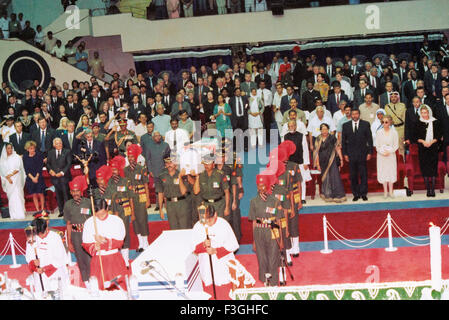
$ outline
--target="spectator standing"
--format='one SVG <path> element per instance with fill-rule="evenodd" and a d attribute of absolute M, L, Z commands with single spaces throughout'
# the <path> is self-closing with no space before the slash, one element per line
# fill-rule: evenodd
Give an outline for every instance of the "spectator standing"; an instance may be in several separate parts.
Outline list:
<path fill-rule="evenodd" d="M 88 55 L 85 51 L 83 46 L 82 45 L 78 45 L 77 49 L 78 49 L 76 53 L 75 58 L 77 62 L 75 66 L 79 69 L 85 72 L 88 72 L 88 65 L 87 61 L 88 59 Z"/>
<path fill-rule="evenodd" d="M 99 57 L 99 55 L 98 51 L 95 51 L 94 54 L 94 58 L 92 59 L 88 62 L 90 73 L 99 79 L 103 79 L 104 75 L 104 64 L 103 60 Z"/>
<path fill-rule="evenodd" d="M 56 45 L 57 40 L 54 36 L 53 38 L 53 34 L 50 30 L 49 32 L 48 30 L 47 35 L 43 41 L 44 48 L 45 52 L 50 53 Z M 38 31 L 39 33 L 39 30 Z"/>
<path fill-rule="evenodd" d="M 26 176 L 25 186 L 28 194 L 32 195 L 36 211 L 44 210 L 45 201 L 44 198 L 44 194 L 46 187 L 43 177 L 42 172 L 44 165 L 43 159 L 43 154 L 39 152 L 36 148 L 37 144 L 32 140 L 25 143 L 25 152 L 23 156 L 23 163 Z"/>

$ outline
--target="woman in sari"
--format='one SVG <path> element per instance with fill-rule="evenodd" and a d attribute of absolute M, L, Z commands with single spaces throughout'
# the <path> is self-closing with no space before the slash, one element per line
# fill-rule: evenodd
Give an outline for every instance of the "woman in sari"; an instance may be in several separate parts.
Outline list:
<path fill-rule="evenodd" d="M 217 103 L 214 108 L 213 113 L 213 117 L 216 121 L 216 127 L 217 131 L 219 131 L 222 138 L 224 138 L 225 137 L 226 129 L 232 129 L 231 121 L 230 118 L 232 114 L 232 112 L 230 106 L 226 103 L 222 94 L 217 95 Z"/>
<path fill-rule="evenodd" d="M 25 219 L 25 205 L 24 192 L 25 174 L 22 159 L 14 150 L 12 144 L 6 143 L 3 148 L 0 159 L 1 166 L 0 167 L 0 172 L 1 184 L 3 189 L 7 195 L 9 212 L 11 219 Z"/>
<path fill-rule="evenodd" d="M 337 140 L 335 136 L 329 133 L 329 126 L 324 122 L 320 127 L 321 134 L 315 139 L 315 147 L 313 157 L 315 166 L 321 173 L 321 180 L 322 180 L 320 197 L 324 199 L 324 201 L 329 202 L 333 201 L 339 203 L 346 201 L 345 190 L 341 179 L 339 170 L 343 165 L 343 159 L 341 151 L 337 144 Z"/>

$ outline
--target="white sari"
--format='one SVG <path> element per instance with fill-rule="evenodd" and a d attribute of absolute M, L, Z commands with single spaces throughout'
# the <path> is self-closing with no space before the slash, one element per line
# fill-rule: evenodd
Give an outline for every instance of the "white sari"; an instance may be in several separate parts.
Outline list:
<path fill-rule="evenodd" d="M 2 151 L 0 159 L 0 175 L 2 187 L 8 198 L 8 202 L 9 212 L 11 219 L 25 219 L 25 203 L 24 194 L 25 172 L 22 159 L 14 150 L 10 156 L 7 156 L 6 151 L 6 145 Z M 11 177 L 12 185 L 5 177 L 16 170 L 19 172 Z"/>

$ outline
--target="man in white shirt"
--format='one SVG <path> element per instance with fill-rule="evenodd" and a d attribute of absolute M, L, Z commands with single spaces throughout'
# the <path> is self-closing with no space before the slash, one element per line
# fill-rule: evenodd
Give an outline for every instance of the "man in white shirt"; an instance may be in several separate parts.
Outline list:
<path fill-rule="evenodd" d="M 9 137 L 16 132 L 14 125 L 14 116 L 10 115 L 7 115 L 6 117 L 5 115 L 6 123 L 1 127 L 0 132 L 1 136 L 4 143 L 8 143 L 10 142 Z"/>
<path fill-rule="evenodd" d="M 56 44 L 51 51 L 50 54 L 57 57 L 58 59 L 62 59 L 65 55 L 65 46 L 63 46 L 61 40 L 57 40 L 56 43 Z"/>
<path fill-rule="evenodd" d="M 317 112 L 316 112 L 318 107 L 321 107 L 324 112 L 324 116 L 332 119 L 332 114 L 323 104 L 321 99 L 316 99 L 315 102 L 315 108 L 309 115 L 308 121 L 310 122 L 311 120 L 317 116 Z"/>
<path fill-rule="evenodd" d="M 307 136 L 308 133 L 305 125 L 301 120 L 297 118 L 297 112 L 294 110 L 290 110 L 289 113 L 289 121 L 283 124 L 282 128 L 280 132 L 281 141 L 284 141 L 284 137 L 289 131 L 289 127 L 288 123 L 291 121 L 296 121 L 296 129 L 294 129 L 305 136 Z"/>
<path fill-rule="evenodd" d="M 5 10 L 3 14 L 3 15 L 0 19 L 0 28 L 2 31 L 4 40 L 9 38 L 9 19 Z"/>
<path fill-rule="evenodd" d="M 337 127 L 340 120 L 341 119 L 345 116 L 345 108 L 347 104 L 348 103 L 344 100 L 341 100 L 339 104 L 339 111 L 336 111 L 333 116 L 333 122 L 335 127 Z"/>
<path fill-rule="evenodd" d="M 182 149 L 185 145 L 185 144 L 190 142 L 188 134 L 186 130 L 178 128 L 178 119 L 176 118 L 172 118 L 170 122 L 171 128 L 172 129 L 166 132 L 164 141 L 169 144 L 171 151 L 175 153 L 182 150 Z"/>
<path fill-rule="evenodd" d="M 315 110 L 316 114 L 313 118 L 309 119 L 307 130 L 309 133 L 309 140 L 310 150 L 313 151 L 314 149 L 314 144 L 316 137 L 317 137 L 321 134 L 320 127 L 322 123 L 325 123 L 329 125 L 329 130 L 332 134 L 336 131 L 332 118 L 333 117 L 325 116 L 324 106 L 318 106 Z"/>
<path fill-rule="evenodd" d="M 276 122 L 278 126 L 278 130 L 281 131 L 282 127 L 283 119 L 283 115 L 281 111 L 280 112 L 281 101 L 283 96 L 287 95 L 287 92 L 285 88 L 283 88 L 282 84 L 278 83 L 277 85 L 276 83 L 276 91 L 273 98 L 272 103 L 272 109 L 274 113 L 274 117 Z"/>

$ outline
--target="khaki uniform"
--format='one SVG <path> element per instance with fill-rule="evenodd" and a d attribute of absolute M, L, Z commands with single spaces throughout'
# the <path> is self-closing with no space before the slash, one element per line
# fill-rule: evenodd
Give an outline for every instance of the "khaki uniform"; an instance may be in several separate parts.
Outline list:
<path fill-rule="evenodd" d="M 145 186 L 149 184 L 148 173 L 147 168 L 137 164 L 136 165 L 133 171 L 130 166 L 124 167 L 124 172 L 125 178 L 128 180 L 128 184 L 133 201 L 134 207 L 134 211 L 135 219 L 133 222 L 133 227 L 135 234 L 139 234 L 143 236 L 149 236 L 148 217 L 146 203 L 147 199 L 146 195 Z"/>
<path fill-rule="evenodd" d="M 272 195 L 268 195 L 267 200 L 263 201 L 258 194 L 255 198 L 251 199 L 248 219 L 257 223 L 253 228 L 253 236 L 256 248 L 256 252 L 259 268 L 259 280 L 265 283 L 265 274 L 270 272 L 271 276 L 270 285 L 278 286 L 279 278 L 278 268 L 281 266 L 280 259 L 280 251 L 277 242 L 280 238 L 279 229 L 272 229 L 270 225 L 271 221 L 283 219 L 284 215 L 282 211 L 277 208 L 278 200 Z"/>
<path fill-rule="evenodd" d="M 229 184 L 227 179 L 225 175 L 214 168 L 210 177 L 207 173 L 208 172 L 204 171 L 199 175 L 200 189 L 200 195 L 202 200 L 206 203 L 214 207 L 215 211 L 217 211 L 218 216 L 224 218 L 229 224 L 231 220 L 231 215 L 224 216 L 224 212 L 226 207 L 225 190 L 229 189 Z"/>
<path fill-rule="evenodd" d="M 187 177 L 183 177 L 183 182 L 187 189 L 187 193 L 184 195 L 181 194 L 179 183 L 179 171 L 178 169 L 172 177 L 166 169 L 159 176 L 159 178 L 155 185 L 156 193 L 163 193 L 166 200 L 166 206 L 167 216 L 171 230 L 182 229 L 190 229 L 192 226 L 192 200 L 190 196 L 189 185 L 187 181 Z"/>
<path fill-rule="evenodd" d="M 131 139 L 133 144 L 138 144 L 138 141 L 136 136 L 134 132 L 129 130 L 128 129 L 124 135 L 121 131 L 117 132 L 116 133 L 116 138 L 117 142 L 120 141 L 121 138 L 127 135 L 130 136 Z M 118 146 L 119 154 L 125 157 L 126 157 L 126 152 L 125 141 L 129 140 L 126 137 L 125 140 Z"/>
<path fill-rule="evenodd" d="M 405 125 L 405 120 L 406 106 L 402 103 L 398 103 L 394 104 L 390 102 L 389 104 L 385 105 L 386 114 L 391 116 L 393 120 L 393 124 L 398 134 L 399 141 L 398 142 L 399 147 L 398 149 L 400 154 L 404 157 L 405 151 L 404 145 Z"/>
<path fill-rule="evenodd" d="M 83 281 L 89 281 L 90 275 L 90 268 L 91 256 L 82 248 L 82 236 L 84 223 L 88 218 L 92 216 L 92 208 L 90 199 L 82 197 L 78 205 L 73 199 L 67 201 L 64 206 L 64 221 L 71 224 L 71 242 L 74 248 L 77 262 Z"/>
<path fill-rule="evenodd" d="M 123 221 L 125 226 L 126 234 L 124 240 L 123 249 L 128 249 L 130 245 L 130 229 L 129 231 L 130 218 L 132 211 L 130 200 L 132 196 L 132 192 L 129 188 L 127 179 L 120 177 L 117 184 L 111 176 L 108 182 L 108 186 L 105 192 L 107 196 L 106 201 L 109 205 L 109 209 L 114 213 L 112 214 L 117 214 Z"/>

